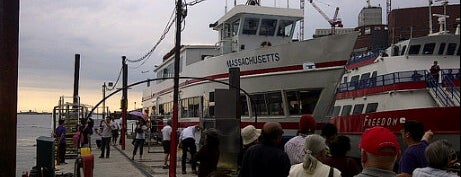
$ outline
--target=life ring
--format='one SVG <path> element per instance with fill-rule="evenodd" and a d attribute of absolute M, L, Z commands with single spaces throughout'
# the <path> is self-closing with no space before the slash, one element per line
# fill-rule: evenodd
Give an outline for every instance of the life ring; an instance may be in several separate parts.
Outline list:
<path fill-rule="evenodd" d="M 272 46 L 271 42 L 267 41 L 263 41 L 261 44 L 261 47 L 270 46 Z"/>

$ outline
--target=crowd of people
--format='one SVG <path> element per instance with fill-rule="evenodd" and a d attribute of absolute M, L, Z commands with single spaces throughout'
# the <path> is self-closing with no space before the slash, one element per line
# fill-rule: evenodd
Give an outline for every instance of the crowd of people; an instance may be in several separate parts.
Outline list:
<path fill-rule="evenodd" d="M 253 125 L 249 125 L 241 129 L 241 139 L 242 147 L 237 157 L 238 177 L 258 177 L 262 176 L 283 177 L 368 177 L 376 176 L 385 177 L 427 177 L 431 176 L 454 177 L 459 175 L 449 170 L 456 164 L 459 164 L 456 151 L 451 143 L 443 139 L 432 142 L 433 132 L 425 129 L 421 123 L 413 120 L 404 122 L 400 131 L 401 139 L 407 148 L 403 152 L 395 134 L 386 128 L 378 126 L 369 129 L 364 132 L 359 142 L 360 154 L 360 159 L 356 159 L 346 156 L 352 147 L 350 137 L 343 135 L 338 135 L 338 129 L 334 124 L 326 123 L 320 128 L 312 116 L 308 115 L 302 115 L 299 122 L 298 134 L 282 145 L 282 138 L 284 133 L 282 125 L 276 122 L 266 122 L 260 130 Z M 198 125 L 193 125 L 185 128 L 179 133 L 179 141 L 178 148 L 182 149 L 181 173 L 186 174 L 186 161 L 190 160 L 192 173 L 200 177 L 217 176 L 227 176 L 217 169 L 220 153 L 219 130 L 209 128 L 204 130 Z M 120 125 L 108 115 L 94 131 L 101 136 L 100 154 L 99 158 L 110 158 L 110 145 L 116 145 Z M 149 128 L 148 123 L 145 119 L 139 119 L 134 129 L 132 161 L 139 150 L 139 159 L 142 159 L 144 145 Z M 83 121 L 83 125 L 79 125 L 74 141 L 78 146 L 91 148 L 91 136 L 93 132 L 94 121 L 90 118 Z M 161 130 L 163 151 L 165 155 L 163 168 L 168 169 L 172 128 L 172 123 L 169 119 Z M 66 144 L 64 136 L 66 129 L 63 125 L 64 121 L 60 120 L 55 134 L 58 140 L 58 163 L 65 163 L 64 152 Z M 197 152 L 196 132 L 204 132 L 204 143 Z M 320 134 L 316 134 L 316 130 L 320 130 Z"/>
<path fill-rule="evenodd" d="M 315 134 L 316 126 L 315 118 L 308 115 L 303 115 L 300 120 L 298 134 L 286 142 L 283 149 L 278 148 L 283 134 L 283 129 L 279 123 L 265 123 L 261 131 L 251 125 L 242 129 L 243 148 L 238 162 L 239 166 L 238 177 L 255 177 L 260 176 L 283 177 L 385 177 L 427 177 L 431 176 L 444 177 L 455 177 L 460 175 L 451 168 L 459 164 L 456 151 L 451 143 L 443 139 L 430 142 L 433 135 L 432 130 L 425 130 L 423 125 L 419 122 L 412 120 L 403 123 L 401 137 L 407 148 L 403 151 L 396 135 L 387 128 L 378 126 L 369 129 L 364 132 L 359 143 L 361 159 L 356 159 L 346 156 L 351 149 L 351 139 L 347 136 L 337 134 L 338 130 L 335 125 L 327 123 L 321 129 L 320 135 Z M 255 135 L 259 135 L 260 131 L 261 137 L 255 139 Z"/>

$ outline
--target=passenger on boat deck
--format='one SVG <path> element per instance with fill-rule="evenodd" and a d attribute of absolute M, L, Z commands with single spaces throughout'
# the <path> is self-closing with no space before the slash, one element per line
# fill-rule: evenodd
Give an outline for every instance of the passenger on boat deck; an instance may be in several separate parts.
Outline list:
<path fill-rule="evenodd" d="M 419 74 L 417 70 L 414 70 L 414 72 L 411 77 L 412 77 L 413 81 L 420 81 L 423 76 L 422 74 Z"/>
<path fill-rule="evenodd" d="M 310 115 L 306 114 L 301 116 L 299 123 L 298 135 L 292 138 L 284 145 L 284 149 L 288 156 L 292 165 L 298 164 L 303 162 L 305 154 L 304 149 L 304 143 L 307 136 L 313 134 L 316 128 L 316 122 L 314 118 Z"/>
<path fill-rule="evenodd" d="M 395 177 L 396 175 L 394 171 L 393 172 L 394 165 L 400 153 L 400 146 L 394 133 L 384 127 L 376 126 L 365 131 L 365 133 L 363 134 L 359 144 L 359 148 L 361 148 L 361 161 L 363 169 L 362 172 L 354 176 L 355 177 Z"/>
<path fill-rule="evenodd" d="M 428 167 L 422 168 L 418 168 L 413 171 L 413 177 L 430 177 L 434 176 L 441 177 L 457 177 L 460 175 L 453 172 L 448 171 L 450 167 L 455 167 L 459 169 L 459 162 L 457 163 L 458 167 L 456 167 L 457 159 L 457 155 L 453 145 L 443 138 L 442 140 L 438 140 L 432 143 L 426 148 L 425 152 L 425 156 L 428 162 Z"/>
<path fill-rule="evenodd" d="M 439 78 L 440 66 L 439 66 L 437 61 L 434 61 L 434 62 L 430 69 L 430 73 L 432 77 L 432 79 L 436 81 L 436 83 L 439 83 Z"/>
<path fill-rule="evenodd" d="M 410 120 L 403 124 L 403 129 L 401 130 L 402 140 L 406 143 L 408 147 L 404 152 L 401 158 L 399 163 L 398 176 L 401 177 L 411 177 L 412 172 L 417 168 L 421 168 L 426 167 L 428 163 L 424 155 L 424 152 L 429 143 L 428 141 L 432 138 L 433 134 L 430 130 L 424 133 L 424 126 L 419 122 L 414 120 Z"/>

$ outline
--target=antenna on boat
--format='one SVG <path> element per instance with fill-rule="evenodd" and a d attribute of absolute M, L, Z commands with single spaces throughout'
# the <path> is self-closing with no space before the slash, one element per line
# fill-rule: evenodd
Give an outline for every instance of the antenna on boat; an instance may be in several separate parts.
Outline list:
<path fill-rule="evenodd" d="M 432 29 L 432 16 L 431 12 L 432 14 L 431 10 L 432 2 L 433 4 L 432 0 L 429 0 L 429 4 L 428 8 L 429 14 L 429 34 L 432 34 L 433 30 Z"/>

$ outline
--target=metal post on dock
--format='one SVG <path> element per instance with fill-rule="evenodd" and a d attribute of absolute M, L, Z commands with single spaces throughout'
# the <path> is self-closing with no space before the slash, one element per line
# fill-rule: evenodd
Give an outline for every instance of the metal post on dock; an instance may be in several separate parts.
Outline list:
<path fill-rule="evenodd" d="M 79 87 L 79 77 L 80 59 L 80 54 L 75 54 L 75 58 L 74 75 L 74 80 L 73 97 L 73 108 L 76 109 L 78 108 L 79 101 L 78 97 Z"/>
<path fill-rule="evenodd" d="M 173 111 L 172 126 L 172 130 L 171 137 L 175 137 L 171 139 L 170 146 L 172 147 L 170 150 L 170 158 L 169 177 L 176 177 L 176 171 L 177 149 L 177 141 L 178 117 L 178 113 L 179 91 L 179 68 L 180 54 L 181 32 L 182 12 L 183 12 L 182 7 L 182 1 L 176 1 L 176 35 L 175 48 L 174 71 L 174 79 L 173 102 Z"/>
<path fill-rule="evenodd" d="M 121 142 L 122 150 L 125 150 L 125 144 L 127 125 L 127 101 L 128 103 L 127 94 L 127 88 L 128 72 L 128 68 L 126 62 L 126 56 L 122 56 L 122 66 L 123 74 L 122 83 L 123 87 L 121 104 L 122 114 L 122 119 Z"/>
<path fill-rule="evenodd" d="M 0 115 L 2 115 L 2 122 L 0 125 L 0 134 L 3 136 L 0 139 L 0 176 L 16 176 L 16 163 L 17 123 L 17 112 L 18 74 L 18 56 L 19 22 L 19 0 L 1 0 L 0 4 L 0 51 L 1 59 L 0 69 L 1 73 L 0 80 Z"/>

